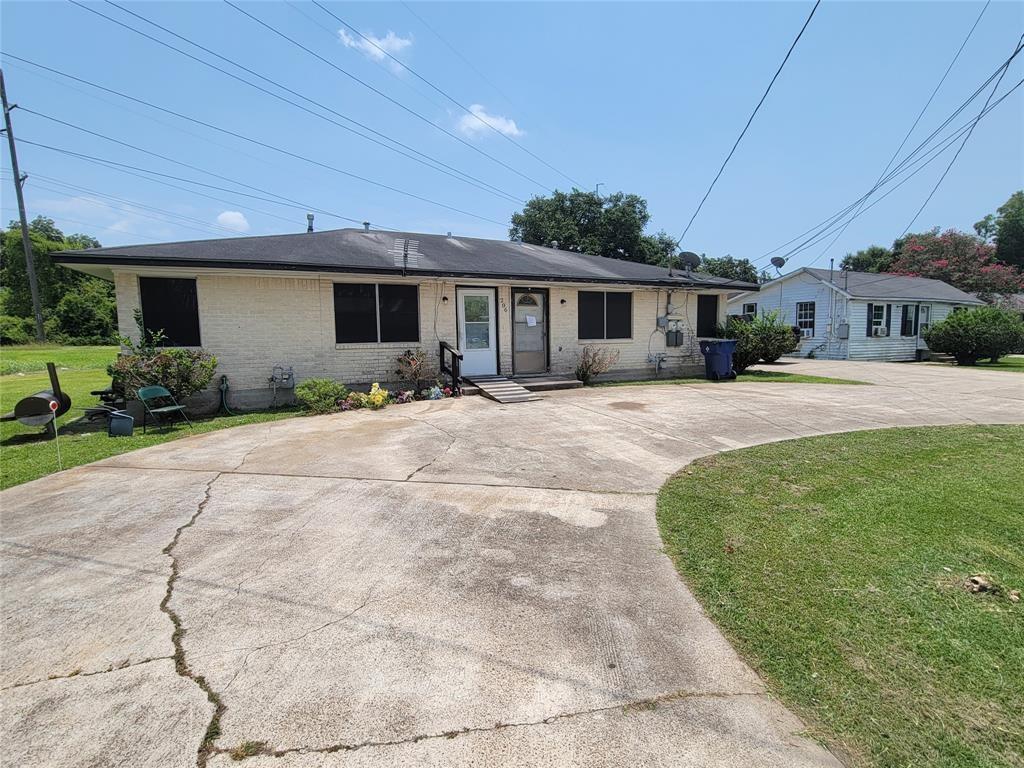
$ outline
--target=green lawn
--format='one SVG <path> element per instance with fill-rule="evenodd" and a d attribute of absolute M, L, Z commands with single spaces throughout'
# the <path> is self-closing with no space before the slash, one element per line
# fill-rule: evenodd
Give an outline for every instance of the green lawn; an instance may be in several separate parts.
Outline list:
<path fill-rule="evenodd" d="M 1024 589 L 1024 426 L 975 426 L 884 430 L 795 440 L 721 454 L 696 462 L 664 485 L 658 500 L 658 521 L 667 552 L 711 616 L 782 701 L 804 717 L 813 736 L 825 742 L 848 766 L 1024 766 L 1024 604 L 1010 600 L 1010 591 Z M 975 595 L 964 587 L 966 578 L 985 573 L 996 589 Z"/>
<path fill-rule="evenodd" d="M 732 381 L 744 383 L 755 382 L 792 383 L 839 384 L 848 385 L 868 385 L 868 382 L 803 374 L 795 374 L 772 370 L 749 369 Z M 712 382 L 704 377 L 684 377 L 647 380 L 640 380 L 616 382 L 601 382 L 593 386 L 624 386 L 666 384 L 688 385 L 695 384 L 728 384 L 733 382 Z"/>
<path fill-rule="evenodd" d="M 968 371 L 973 368 L 981 369 L 1020 372 L 1024 373 L 1024 355 L 1013 355 L 1001 358 L 994 364 L 987 361 L 980 361 L 973 367 L 967 367 Z M 955 366 L 955 363 L 944 363 L 936 362 L 928 364 L 937 365 Z"/>
<path fill-rule="evenodd" d="M 68 347 L 27 345 L 3 348 L 0 353 L 5 365 L 35 368 L 35 372 L 0 375 L 0 412 L 9 413 L 20 398 L 51 387 L 44 363 L 50 361 L 58 363 L 58 375 L 62 387 L 72 398 L 72 409 L 59 419 L 61 455 L 64 469 L 192 434 L 245 424 L 279 419 L 297 414 L 295 410 L 287 409 L 230 416 L 221 416 L 195 421 L 193 430 L 179 425 L 164 432 L 150 432 L 143 436 L 139 429 L 133 437 L 108 437 L 102 424 L 90 425 L 80 420 L 85 407 L 97 404 L 99 400 L 89 392 L 110 385 L 105 368 L 117 353 L 117 347 Z M 0 490 L 58 471 L 56 448 L 53 441 L 38 439 L 41 429 L 26 427 L 15 421 L 0 423 Z"/>

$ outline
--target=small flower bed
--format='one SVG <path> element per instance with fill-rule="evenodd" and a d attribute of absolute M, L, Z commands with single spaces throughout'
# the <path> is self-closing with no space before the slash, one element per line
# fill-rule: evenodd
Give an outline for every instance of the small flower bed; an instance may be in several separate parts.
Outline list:
<path fill-rule="evenodd" d="M 338 395 L 330 406 L 325 407 L 322 396 L 316 403 L 316 408 L 313 404 L 300 399 L 308 412 L 313 413 L 343 412 L 362 409 L 380 410 L 391 404 L 403 404 L 421 400 L 438 400 L 456 396 L 451 387 L 443 386 L 439 383 L 418 392 L 411 389 L 393 392 L 380 386 L 376 381 L 372 384 L 369 392 L 351 391 L 342 384 L 325 380 L 308 380 L 316 382 L 316 387 L 319 393 L 327 392 Z"/>

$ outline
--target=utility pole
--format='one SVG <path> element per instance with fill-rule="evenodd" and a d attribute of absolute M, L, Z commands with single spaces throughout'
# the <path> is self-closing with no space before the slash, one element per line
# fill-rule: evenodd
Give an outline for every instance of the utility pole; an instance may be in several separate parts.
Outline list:
<path fill-rule="evenodd" d="M 31 296 L 36 329 L 36 341 L 45 342 L 45 335 L 31 241 L 26 215 L 23 192 L 23 185 L 27 176 L 21 175 L 17 158 L 15 140 L 10 113 L 17 105 L 9 105 L 2 70 L 0 68 L 0 98 L 2 102 L 5 124 L 19 212 L 25 262 Z"/>

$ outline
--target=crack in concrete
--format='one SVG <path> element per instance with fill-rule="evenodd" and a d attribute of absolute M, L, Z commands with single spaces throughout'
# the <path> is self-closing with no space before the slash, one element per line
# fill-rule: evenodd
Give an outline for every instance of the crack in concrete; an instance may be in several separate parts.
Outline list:
<path fill-rule="evenodd" d="M 106 669 L 96 670 L 85 672 L 78 670 L 65 674 L 51 675 L 45 678 L 22 682 L 3 687 L 0 691 L 6 691 L 18 688 L 35 685 L 57 680 L 63 680 L 88 677 L 111 673 L 157 661 L 174 659 L 173 655 L 151 657 L 133 662 L 125 662 L 117 666 L 111 665 Z"/>
<path fill-rule="evenodd" d="M 168 616 L 173 627 L 172 642 L 175 651 L 173 657 L 176 674 L 192 681 L 206 694 L 207 698 L 214 706 L 214 711 L 202 741 L 197 751 L 197 767 L 204 768 L 214 748 L 214 743 L 220 732 L 219 724 L 226 707 L 219 696 L 212 688 L 203 676 L 195 674 L 190 668 L 186 660 L 182 641 L 186 631 L 180 617 L 170 604 L 175 584 L 179 575 L 179 566 L 174 552 L 183 531 L 193 526 L 205 509 L 211 499 L 212 487 L 222 474 L 218 472 L 206 485 L 203 498 L 199 503 L 195 512 L 188 521 L 177 528 L 171 541 L 161 551 L 171 559 L 171 571 L 168 577 L 165 594 L 159 605 L 161 611 Z"/>
<path fill-rule="evenodd" d="M 284 640 L 267 643 L 262 645 L 228 649 L 224 652 L 250 651 L 243 658 L 239 667 L 223 689 L 225 693 L 233 684 L 235 680 L 245 668 L 250 657 L 259 652 L 269 648 L 283 646 L 300 641 L 329 627 L 346 620 L 367 606 L 371 601 L 372 595 L 377 585 L 376 583 L 369 588 L 366 596 L 360 604 L 350 611 L 342 616 L 306 631 L 299 635 Z"/>
<path fill-rule="evenodd" d="M 492 726 L 467 726 L 438 733 L 429 733 L 390 740 L 368 740 L 350 743 L 341 742 L 323 747 L 294 747 L 275 749 L 263 742 L 258 742 L 259 748 L 241 758 L 232 755 L 233 759 L 239 760 L 254 756 L 272 757 L 277 758 L 297 754 L 326 754 L 356 751 L 361 749 L 387 747 L 418 743 L 426 740 L 452 739 L 470 734 L 494 732 L 507 729 L 526 728 L 548 725 L 562 720 L 619 710 L 625 713 L 651 711 L 659 705 L 687 699 L 717 699 L 765 696 L 764 691 L 714 692 L 676 691 L 662 695 L 586 709 L 560 713 L 533 721 L 497 722 Z M 218 754 L 231 754 L 232 750 L 217 747 L 214 752 Z"/>
<path fill-rule="evenodd" d="M 264 446 L 270 439 L 271 428 L 269 424 L 266 429 L 266 433 L 263 439 L 248 449 L 245 453 L 242 458 L 232 471 L 238 471 L 256 450 Z"/>
<path fill-rule="evenodd" d="M 450 432 L 428 421 L 410 416 L 403 415 L 402 418 L 426 425 L 446 435 L 449 440 L 448 445 L 440 452 L 429 461 L 417 468 L 407 475 L 403 482 L 408 482 L 418 473 L 426 469 L 445 456 L 457 442 L 457 436 Z"/>

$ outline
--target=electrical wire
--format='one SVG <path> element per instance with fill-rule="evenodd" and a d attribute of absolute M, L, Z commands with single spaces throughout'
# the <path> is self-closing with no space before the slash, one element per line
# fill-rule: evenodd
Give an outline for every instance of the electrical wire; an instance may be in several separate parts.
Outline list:
<path fill-rule="evenodd" d="M 1000 75 L 984 104 L 981 112 L 978 117 L 972 124 L 954 155 L 923 203 L 901 233 L 900 238 L 906 234 L 931 200 L 950 171 L 970 138 L 974 129 L 987 109 L 989 104 L 997 91 L 1002 80 L 1009 68 L 1006 68 Z M 1024 34 L 1022 34 L 1016 50 L 1019 52 L 1024 44 Z"/>
<path fill-rule="evenodd" d="M 237 68 L 350 123 L 401 148 L 400 150 L 328 117 L 212 63 L 187 52 L 76 0 L 68 0 L 68 2 L 201 64 L 274 98 L 346 131 L 439 172 L 514 202 L 522 202 L 521 198 L 498 188 L 425 153 L 399 141 L 324 104 L 246 67 L 160 25 L 133 11 L 106 0 L 111 5 Z"/>
<path fill-rule="evenodd" d="M 318 0 L 310 0 L 313 4 L 353 32 L 376 49 L 463 111 L 491 130 L 511 143 L 548 168 L 561 176 L 577 187 L 581 186 L 578 182 L 527 148 L 464 105 L 447 92 L 424 77 L 350 24 L 327 8 Z"/>
<path fill-rule="evenodd" d="M 682 242 L 726 167 L 772 88 L 822 1 L 816 0 L 815 4 L 767 87 L 725 159 L 684 230 L 676 242 L 677 246 Z"/>
<path fill-rule="evenodd" d="M 971 38 L 992 1 L 986 0 L 985 4 L 932 92 L 878 178 L 876 185 L 884 178 L 889 169 L 895 161 L 918 125 L 954 66 L 968 42 Z M 812 265 L 825 256 L 835 243 L 845 232 L 849 225 L 856 217 L 867 198 L 865 197 L 860 204 L 858 212 L 853 215 L 822 251 L 808 266 Z"/>

